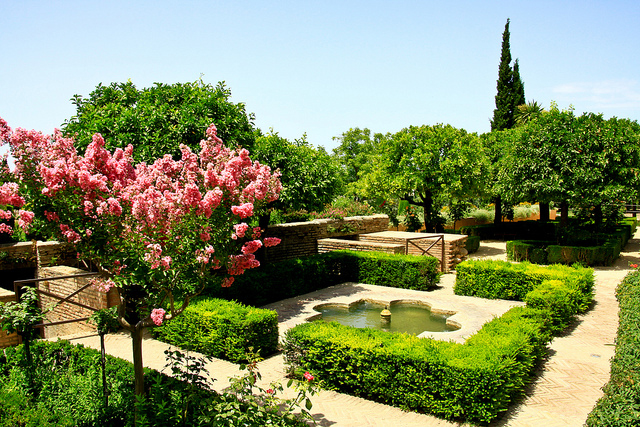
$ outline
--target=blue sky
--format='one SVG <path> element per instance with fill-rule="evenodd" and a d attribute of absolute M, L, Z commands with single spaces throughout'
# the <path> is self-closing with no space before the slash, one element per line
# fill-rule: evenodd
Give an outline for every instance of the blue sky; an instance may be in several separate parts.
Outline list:
<path fill-rule="evenodd" d="M 562 109 L 573 105 L 577 113 L 589 112 L 640 120 L 640 1 L 348 1 L 161 1 L 72 1 L 0 0 L 0 45 L 3 51 L 0 69 L 0 116 L 11 125 L 50 133 L 76 112 L 69 99 L 76 93 L 87 97 L 97 84 L 131 80 L 139 89 L 157 82 L 170 83 L 195 81 L 202 75 L 206 83 L 225 81 L 232 92 L 232 101 L 245 103 L 247 111 L 255 113 L 255 125 L 265 131 L 272 129 L 290 140 L 306 135 L 311 144 L 332 150 L 337 144 L 331 139 L 354 127 L 368 127 L 374 132 L 395 132 L 410 125 L 446 123 L 477 133 L 488 132 L 493 111 L 502 34 L 507 17 L 511 19 L 511 56 L 518 58 L 527 100 L 534 100 L 546 107 L 555 100 Z"/>

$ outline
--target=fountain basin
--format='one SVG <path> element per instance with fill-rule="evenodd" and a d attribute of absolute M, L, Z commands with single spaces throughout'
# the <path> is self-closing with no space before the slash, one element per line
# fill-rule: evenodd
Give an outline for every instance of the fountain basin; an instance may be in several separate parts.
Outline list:
<path fill-rule="evenodd" d="M 321 314 L 311 317 L 311 320 L 321 319 L 328 322 L 335 321 L 341 324 L 358 328 L 370 328 L 394 332 L 401 332 L 416 335 L 420 335 L 426 332 L 448 332 L 458 330 L 461 325 L 448 318 L 456 313 L 452 311 L 433 311 L 430 306 L 419 301 L 406 300 L 387 302 L 360 299 L 349 304 L 331 303 L 319 304 L 313 308 Z M 391 313 L 390 322 L 380 315 L 387 306 Z"/>

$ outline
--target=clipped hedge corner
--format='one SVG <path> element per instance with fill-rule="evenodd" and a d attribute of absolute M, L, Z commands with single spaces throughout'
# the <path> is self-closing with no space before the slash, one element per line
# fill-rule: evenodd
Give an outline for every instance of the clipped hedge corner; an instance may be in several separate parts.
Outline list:
<path fill-rule="evenodd" d="M 193 300 L 181 315 L 154 329 L 155 336 L 160 340 L 187 350 L 197 351 L 207 355 L 235 362 L 246 362 L 250 351 L 257 352 L 264 358 L 276 352 L 278 343 L 278 317 L 275 311 L 246 306 L 236 302 L 212 298 L 200 298 Z"/>

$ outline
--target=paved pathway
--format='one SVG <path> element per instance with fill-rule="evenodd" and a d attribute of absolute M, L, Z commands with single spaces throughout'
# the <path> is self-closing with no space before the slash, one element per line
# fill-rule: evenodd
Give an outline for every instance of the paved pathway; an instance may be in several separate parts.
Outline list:
<path fill-rule="evenodd" d="M 610 359 L 613 355 L 618 319 L 618 308 L 615 296 L 615 288 L 629 270 L 628 263 L 640 263 L 640 232 L 630 241 L 620 259 L 611 267 L 596 268 L 595 303 L 593 309 L 581 316 L 564 336 L 556 337 L 550 345 L 549 356 L 522 401 L 514 403 L 506 414 L 490 426 L 532 427 L 582 426 L 588 414 L 602 393 L 601 388 L 609 379 Z M 397 408 L 330 391 L 322 391 L 314 397 L 312 412 L 318 426 L 392 426 L 396 427 L 427 426 L 462 426 L 467 424 L 449 422 L 427 415 L 403 411 Z M 215 386 L 219 391 L 228 385 L 227 378 L 241 374 L 237 365 L 221 360 L 215 360 L 206 366 L 211 375 L 216 378 Z M 151 339 L 146 339 L 143 345 L 145 366 L 160 370 L 164 367 L 164 351 L 168 345 Z M 260 363 L 259 367 L 265 384 L 283 378 L 285 374 L 282 355 L 277 355 Z M 121 333 L 107 336 L 106 341 L 107 352 L 131 361 L 131 346 L 129 336 Z M 478 259 L 505 259 L 505 242 L 482 242 L 480 250 L 472 257 Z M 448 274 L 442 277 L 439 290 L 429 293 L 427 300 L 449 301 L 456 274 Z M 94 348 L 99 348 L 98 336 L 71 337 L 72 342 L 81 343 Z M 296 316 L 290 313 L 281 313 L 283 328 L 291 326 L 291 318 Z M 303 313 L 310 306 L 301 304 Z"/>

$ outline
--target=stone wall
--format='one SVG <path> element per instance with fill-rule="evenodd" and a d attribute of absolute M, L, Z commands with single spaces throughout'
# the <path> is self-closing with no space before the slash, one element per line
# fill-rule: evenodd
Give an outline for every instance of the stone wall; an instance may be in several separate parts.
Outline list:
<path fill-rule="evenodd" d="M 0 244 L 0 270 L 11 270 L 19 268 L 35 268 L 37 265 L 37 258 L 36 253 L 39 253 L 41 266 L 46 266 L 58 264 L 71 264 L 75 263 L 75 254 L 71 246 L 54 241 L 48 241 L 46 242 L 39 241 L 35 242 L 20 242 L 16 243 Z"/>
<path fill-rule="evenodd" d="M 119 304 L 119 298 L 116 288 L 112 289 L 106 294 L 89 287 L 74 295 L 70 300 L 98 309 L 111 307 Z M 45 291 L 65 297 L 77 291 L 88 283 L 91 277 L 76 277 L 63 279 L 37 282 L 37 286 L 39 290 Z M 77 305 L 65 302 L 59 305 L 47 314 L 45 322 L 56 322 L 89 317 L 94 311 Z M 44 338 L 48 338 L 85 332 L 91 333 L 95 332 L 95 328 L 87 320 L 45 327 Z M 43 267 L 38 271 L 38 278 L 51 278 L 86 273 L 86 271 L 77 268 L 65 266 Z M 50 305 L 59 301 L 52 297 L 40 294 L 40 304 L 43 309 Z"/>
<path fill-rule="evenodd" d="M 436 257 L 442 263 L 442 240 L 440 240 L 425 253 L 425 251 L 438 239 L 427 237 L 431 234 L 392 231 L 383 232 L 360 235 L 359 240 L 365 242 L 394 244 L 401 245 L 405 254 L 418 255 L 426 255 Z M 458 263 L 465 259 L 467 252 L 465 248 L 466 235 L 450 234 L 438 234 L 438 236 L 444 236 L 444 267 L 440 271 L 447 272 L 453 270 Z"/>
<path fill-rule="evenodd" d="M 319 253 L 318 240 L 339 237 L 355 240 L 358 234 L 377 232 L 387 230 L 389 221 L 388 216 L 384 215 L 372 215 L 370 216 L 363 216 L 347 217 L 342 220 L 330 219 L 323 219 L 306 222 L 270 225 L 265 233 L 265 237 L 277 237 L 281 239 L 281 243 L 274 247 L 266 248 L 265 256 L 266 262 L 274 262 L 282 260 L 313 255 Z"/>
<path fill-rule="evenodd" d="M 394 254 L 404 254 L 405 247 L 401 244 L 390 244 L 386 243 L 370 242 L 358 240 L 332 239 L 320 239 L 318 242 L 318 252 L 322 253 L 340 250 L 367 251 L 376 251 Z"/>

